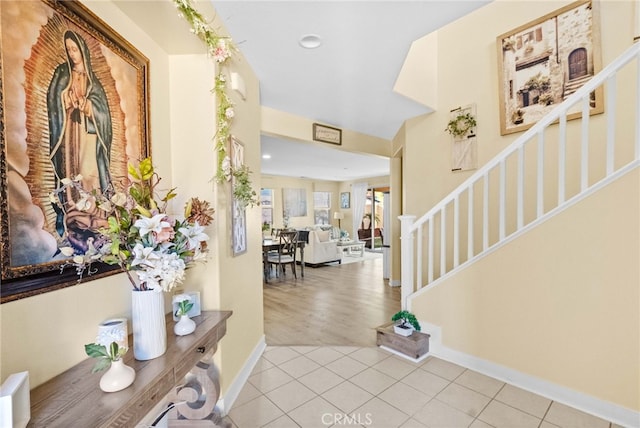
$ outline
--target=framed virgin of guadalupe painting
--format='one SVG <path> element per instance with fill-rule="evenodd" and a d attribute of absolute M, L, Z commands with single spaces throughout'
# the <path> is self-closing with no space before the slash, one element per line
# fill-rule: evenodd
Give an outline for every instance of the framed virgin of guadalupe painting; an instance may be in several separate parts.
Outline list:
<path fill-rule="evenodd" d="M 80 253 L 85 253 L 92 240 L 91 231 L 100 213 L 74 210 L 75 194 L 65 194 L 65 209 L 53 203 L 49 196 L 65 178 L 81 178 L 84 187 L 103 193 L 126 186 L 128 163 L 150 156 L 148 133 L 148 59 L 80 3 L 75 1 L 36 1 L 0 2 L 0 29 L 1 33 L 0 86 L 0 227 L 1 295 L 2 303 L 75 284 L 78 279 L 69 257 L 62 254 L 58 248 L 69 245 Z M 97 266 L 85 280 L 116 273 L 114 266 Z"/>

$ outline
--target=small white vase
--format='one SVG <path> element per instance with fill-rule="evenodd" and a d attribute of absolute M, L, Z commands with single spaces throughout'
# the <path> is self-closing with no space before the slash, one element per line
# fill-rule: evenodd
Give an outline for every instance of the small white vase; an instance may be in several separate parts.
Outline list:
<path fill-rule="evenodd" d="M 166 349 L 166 330 L 164 306 L 164 293 L 152 290 L 144 291 L 134 291 L 132 293 L 132 316 L 133 338 L 134 357 L 138 360 L 148 360 L 159 357 L 165 353 Z"/>
<path fill-rule="evenodd" d="M 112 362 L 110 367 L 105 374 L 101 377 L 99 385 L 102 391 L 107 392 L 114 392 L 122 390 L 132 384 L 135 379 L 136 374 L 134 369 L 124 364 L 121 358 L 113 362 Z"/>
<path fill-rule="evenodd" d="M 189 335 L 195 331 L 196 325 L 194 321 L 190 319 L 188 315 L 182 315 L 179 320 L 174 326 L 174 333 L 179 336 Z"/>

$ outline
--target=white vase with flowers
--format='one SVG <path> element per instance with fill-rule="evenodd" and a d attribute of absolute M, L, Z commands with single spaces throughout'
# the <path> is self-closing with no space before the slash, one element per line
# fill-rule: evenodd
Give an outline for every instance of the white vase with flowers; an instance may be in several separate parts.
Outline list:
<path fill-rule="evenodd" d="M 87 355 L 97 360 L 91 372 L 93 373 L 107 369 L 100 380 L 99 385 L 104 392 L 115 392 L 126 388 L 134 382 L 136 374 L 134 369 L 124 364 L 123 358 L 128 349 L 123 343 L 126 343 L 127 338 L 113 336 L 121 331 L 113 329 L 112 330 L 100 333 L 95 342 L 85 345 L 85 351 Z"/>
<path fill-rule="evenodd" d="M 213 221 L 213 211 L 208 202 L 193 197 L 186 203 L 183 216 L 177 217 L 167 213 L 167 204 L 178 195 L 171 189 L 160 199 L 156 194 L 155 189 L 160 180 L 153 167 L 151 158 L 146 158 L 136 166 L 128 165 L 128 183 L 125 189 L 111 189 L 104 193 L 83 189 L 81 176 L 62 179 L 62 187 L 53 192 L 51 200 L 65 212 L 70 209 L 98 213 L 104 218 L 101 226 L 89 230 L 93 233 L 87 240 L 88 245 L 84 248 L 72 245 L 60 245 L 61 252 L 70 257 L 80 277 L 92 274 L 91 264 L 98 261 L 113 265 L 119 265 L 132 285 L 132 317 L 134 352 L 136 359 L 147 360 L 163 354 L 166 349 L 166 333 L 163 292 L 169 292 L 184 281 L 186 269 L 197 262 L 206 260 L 208 236 L 203 229 Z M 72 190 L 77 196 L 71 205 L 68 198 L 59 196 Z"/>

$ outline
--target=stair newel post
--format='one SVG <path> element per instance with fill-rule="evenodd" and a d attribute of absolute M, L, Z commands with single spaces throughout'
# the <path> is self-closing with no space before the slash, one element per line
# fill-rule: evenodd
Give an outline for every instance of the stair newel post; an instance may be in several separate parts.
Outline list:
<path fill-rule="evenodd" d="M 414 248 L 412 228 L 416 218 L 414 215 L 403 215 L 398 217 L 401 223 L 401 304 L 403 310 L 409 310 L 407 298 L 414 292 L 414 262 L 415 258 L 414 253 Z"/>

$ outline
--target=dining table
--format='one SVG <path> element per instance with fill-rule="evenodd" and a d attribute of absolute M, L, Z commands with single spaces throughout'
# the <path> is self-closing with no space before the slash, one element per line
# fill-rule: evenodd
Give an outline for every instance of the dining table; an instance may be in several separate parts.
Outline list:
<path fill-rule="evenodd" d="M 273 238 L 263 238 L 262 244 L 263 260 L 263 267 L 264 279 L 268 284 L 269 279 L 268 255 L 270 251 L 276 251 L 280 249 L 281 244 L 279 239 Z M 304 277 L 304 248 L 307 241 L 299 239 L 295 241 L 296 247 L 300 249 L 300 259 L 299 261 L 301 269 L 301 276 Z"/>

